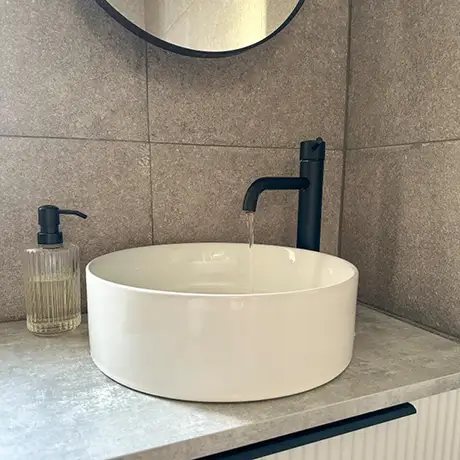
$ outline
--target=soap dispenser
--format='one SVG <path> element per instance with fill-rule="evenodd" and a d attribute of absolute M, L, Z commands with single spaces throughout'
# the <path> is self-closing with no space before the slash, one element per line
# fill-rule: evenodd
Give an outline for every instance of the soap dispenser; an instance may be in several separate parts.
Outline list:
<path fill-rule="evenodd" d="M 38 223 L 41 229 L 37 235 L 37 245 L 23 252 L 23 264 L 25 287 L 25 299 L 27 323 L 27 328 L 32 332 L 38 335 L 54 335 L 74 329 L 81 323 L 81 303 L 80 280 L 79 247 L 73 244 L 63 241 L 63 235 L 60 229 L 60 215 L 74 215 L 86 219 L 87 215 L 79 211 L 60 209 L 52 204 L 38 207 Z"/>

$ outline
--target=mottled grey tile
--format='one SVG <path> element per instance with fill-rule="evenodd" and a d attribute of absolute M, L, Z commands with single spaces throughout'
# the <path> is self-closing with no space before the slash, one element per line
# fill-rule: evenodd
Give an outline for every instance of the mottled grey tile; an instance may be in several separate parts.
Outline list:
<path fill-rule="evenodd" d="M 446 142 L 347 152 L 342 244 L 342 256 L 357 265 L 360 273 L 360 300 L 454 336 L 460 337 L 460 203 L 460 142 Z"/>
<path fill-rule="evenodd" d="M 10 1 L 2 0 L 0 19 L 0 134 L 92 138 L 139 140 L 147 140 L 147 123 L 145 43 L 126 30 L 112 19 L 92 0 L 56 0 L 38 1 L 20 0 Z"/>
<path fill-rule="evenodd" d="M 151 141 L 158 142 L 251 146 L 268 146 L 297 147 L 300 141 L 320 135 L 328 140 L 330 147 L 341 149 L 343 142 L 348 9 L 346 0 L 313 0 L 306 3 L 299 14 L 285 30 L 272 40 L 259 47 L 240 55 L 221 59 L 199 59 L 180 56 L 149 46 L 149 94 Z"/>
<path fill-rule="evenodd" d="M 348 141 L 349 147 L 375 146 L 454 138 L 460 138 L 460 74 L 458 70 L 460 63 L 460 11 L 458 3 L 441 0 L 418 2 L 402 2 L 398 0 L 353 0 L 353 17 L 351 31 L 351 83 L 350 87 Z"/>
<path fill-rule="evenodd" d="M 246 242 L 248 238 L 246 217 L 241 211 L 244 194 L 252 181 L 262 176 L 298 176 L 298 151 L 294 149 L 271 149 L 224 147 L 184 146 L 161 144 L 152 144 L 152 171 L 154 234 L 155 243 L 226 241 L 235 242 Z M 286 245 L 293 246 L 296 240 L 297 206 L 297 193 L 292 191 L 268 191 L 263 193 L 260 199 L 255 221 L 255 237 L 257 243 Z M 329 151 L 326 166 L 322 249 L 327 252 L 336 253 L 342 176 L 342 152 Z"/>
<path fill-rule="evenodd" d="M 122 248 L 151 244 L 151 222 L 149 164 L 148 145 L 140 143 L 10 138 L 0 137 L 0 208 L 2 212 L 0 223 L 0 242 L 2 249 L 2 263 L 0 267 L 0 321 L 24 317 L 22 280 L 20 259 L 21 251 L 27 246 L 35 242 L 37 229 L 36 218 L 36 208 L 42 204 L 55 204 L 64 208 L 79 209 L 88 213 L 89 217 L 86 221 L 69 216 L 62 218 L 62 226 L 65 238 L 78 244 L 81 250 L 82 273 L 87 262 L 96 256 Z"/>
<path fill-rule="evenodd" d="M 338 254 L 339 229 L 340 221 L 342 193 L 343 167 L 343 155 L 342 151 L 338 151 L 328 150 L 326 156 L 323 192 L 323 207 L 321 237 L 321 251 L 327 253 L 334 255 Z"/>
<path fill-rule="evenodd" d="M 244 194 L 250 183 L 258 177 L 270 175 L 289 176 L 297 175 L 296 160 L 298 151 L 287 149 L 252 149 L 244 148 L 185 146 L 152 144 L 152 171 L 154 222 L 154 243 L 209 241 L 222 241 L 247 242 L 248 234 L 245 216 L 241 211 Z M 295 191 L 268 191 L 261 196 L 256 216 L 256 242 L 291 245 L 295 244 L 297 203 Z"/>

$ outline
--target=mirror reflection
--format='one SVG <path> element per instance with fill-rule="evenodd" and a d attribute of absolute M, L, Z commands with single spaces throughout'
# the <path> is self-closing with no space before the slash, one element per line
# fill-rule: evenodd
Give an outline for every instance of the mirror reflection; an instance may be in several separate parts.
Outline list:
<path fill-rule="evenodd" d="M 114 8 L 127 19 L 138 27 L 156 38 L 173 45 L 192 50 L 208 52 L 224 52 L 244 48 L 260 42 L 276 31 L 290 16 L 304 0 L 294 0 L 104 0 Z"/>

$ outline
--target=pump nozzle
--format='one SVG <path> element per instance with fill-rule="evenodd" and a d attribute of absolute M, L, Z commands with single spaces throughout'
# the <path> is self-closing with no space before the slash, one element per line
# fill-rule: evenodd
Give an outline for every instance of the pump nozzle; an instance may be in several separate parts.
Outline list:
<path fill-rule="evenodd" d="M 72 215 L 75 215 L 81 218 L 86 219 L 88 216 L 85 214 L 79 211 L 75 210 L 67 210 L 59 209 L 58 212 L 58 214 Z"/>
<path fill-rule="evenodd" d="M 45 205 L 38 208 L 38 222 L 40 226 L 40 230 L 37 234 L 37 238 L 38 244 L 45 245 L 49 245 L 62 244 L 63 240 L 63 235 L 59 228 L 60 222 L 59 214 L 71 215 L 75 215 L 84 219 L 88 217 L 87 215 L 79 211 L 73 210 L 62 210 L 53 205 Z"/>

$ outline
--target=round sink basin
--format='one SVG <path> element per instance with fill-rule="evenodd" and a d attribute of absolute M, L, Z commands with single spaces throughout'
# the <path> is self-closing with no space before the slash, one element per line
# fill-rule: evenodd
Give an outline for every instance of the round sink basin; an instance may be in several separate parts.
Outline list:
<path fill-rule="evenodd" d="M 358 273 L 353 265 L 339 258 L 316 252 L 284 247 L 255 245 L 250 251 L 247 244 L 202 243 L 152 246 L 115 252 L 95 259 L 87 267 L 88 312 L 91 355 L 99 369 L 117 382 L 137 390 L 159 396 L 190 401 L 227 402 L 262 400 L 290 395 L 312 389 L 335 378 L 349 365 L 353 351 Z"/>

